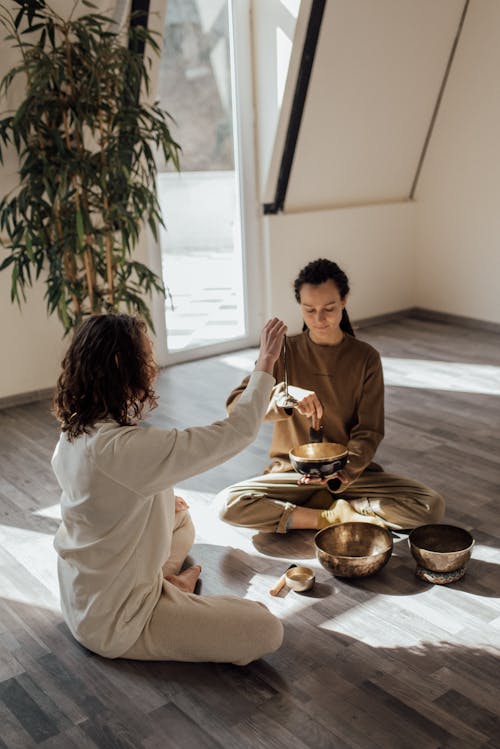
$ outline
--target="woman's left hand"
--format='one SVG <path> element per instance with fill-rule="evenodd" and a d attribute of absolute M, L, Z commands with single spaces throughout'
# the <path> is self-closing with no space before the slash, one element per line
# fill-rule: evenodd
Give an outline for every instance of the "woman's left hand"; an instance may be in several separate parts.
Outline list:
<path fill-rule="evenodd" d="M 175 511 L 176 513 L 184 510 L 187 510 L 189 507 L 188 503 L 183 498 L 178 496 L 174 496 L 175 502 Z"/>
<path fill-rule="evenodd" d="M 326 486 L 329 480 L 334 478 L 338 478 L 344 484 L 349 482 L 349 479 L 343 471 L 339 471 L 339 472 L 329 475 L 324 478 L 314 477 L 306 475 L 300 477 L 297 483 L 299 485 L 313 485 Z"/>

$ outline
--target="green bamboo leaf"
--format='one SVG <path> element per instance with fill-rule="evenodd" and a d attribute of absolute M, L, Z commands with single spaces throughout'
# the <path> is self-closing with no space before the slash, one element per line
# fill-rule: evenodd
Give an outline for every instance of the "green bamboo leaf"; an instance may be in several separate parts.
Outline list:
<path fill-rule="evenodd" d="M 32 240 L 31 234 L 27 231 L 25 233 L 25 242 L 28 256 L 30 260 L 30 261 L 34 261 L 33 245 Z"/>
<path fill-rule="evenodd" d="M 25 115 L 30 103 L 29 99 L 25 99 L 21 104 L 17 110 L 13 118 L 11 127 L 14 131 L 20 124 Z"/>
<path fill-rule="evenodd" d="M 0 271 L 4 270 L 6 268 L 14 262 L 16 258 L 14 254 L 11 254 L 6 257 L 0 264 Z"/>
<path fill-rule="evenodd" d="M 39 24 L 35 24 L 31 25 L 26 29 L 21 32 L 22 36 L 45 27 L 45 23 L 37 23 Z"/>
<path fill-rule="evenodd" d="M 55 43 L 55 35 L 54 22 L 50 18 L 47 24 L 47 31 L 52 48 L 53 49 L 55 49 L 56 44 Z"/>
<path fill-rule="evenodd" d="M 11 281 L 11 302 L 17 301 L 19 305 L 20 303 L 18 292 L 18 280 L 19 272 L 17 262 L 13 268 L 12 272 Z"/>
<path fill-rule="evenodd" d="M 17 31 L 17 29 L 18 29 L 22 19 L 25 11 L 24 7 L 22 7 L 17 14 L 14 20 L 14 25 Z"/>

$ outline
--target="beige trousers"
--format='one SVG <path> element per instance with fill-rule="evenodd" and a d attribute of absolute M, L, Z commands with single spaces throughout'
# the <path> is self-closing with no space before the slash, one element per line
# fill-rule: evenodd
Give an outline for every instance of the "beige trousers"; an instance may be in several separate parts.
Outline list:
<path fill-rule="evenodd" d="M 122 657 L 137 660 L 163 660 L 215 662 L 227 662 L 244 665 L 278 649 L 283 640 L 283 627 L 280 621 L 262 604 L 233 596 L 201 596 L 185 593 L 164 580 L 162 593 L 149 621 L 137 641 Z M 188 511 L 177 512 L 170 557 L 163 566 L 164 575 L 178 574 L 194 540 L 194 527 Z"/>
<path fill-rule="evenodd" d="M 444 513 L 444 500 L 438 493 L 418 482 L 380 471 L 366 471 L 342 493 L 333 494 L 323 487 L 296 484 L 301 475 L 294 472 L 270 473 L 235 484 L 222 491 L 217 497 L 221 519 L 231 524 L 255 529 L 264 532 L 287 533 L 290 517 L 296 506 L 327 510 L 339 498 L 349 501 L 357 512 L 378 517 L 391 529 L 407 529 L 429 523 L 440 522 Z"/>

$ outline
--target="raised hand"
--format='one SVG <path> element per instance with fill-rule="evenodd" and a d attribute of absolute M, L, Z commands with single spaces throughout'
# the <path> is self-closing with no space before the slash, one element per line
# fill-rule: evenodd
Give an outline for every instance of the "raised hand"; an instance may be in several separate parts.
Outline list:
<path fill-rule="evenodd" d="M 260 342 L 260 349 L 258 358 L 256 362 L 255 369 L 261 371 L 265 371 L 272 374 L 274 365 L 280 354 L 283 343 L 283 338 L 287 330 L 286 325 L 279 319 L 275 317 L 266 323 L 261 333 Z"/>

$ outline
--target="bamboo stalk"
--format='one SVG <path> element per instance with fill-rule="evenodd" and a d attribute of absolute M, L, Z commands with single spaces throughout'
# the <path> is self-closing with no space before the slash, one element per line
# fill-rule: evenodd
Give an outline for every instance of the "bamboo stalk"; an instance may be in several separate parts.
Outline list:
<path fill-rule="evenodd" d="M 114 305 L 114 274 L 112 250 L 112 242 L 110 234 L 109 217 L 109 199 L 105 191 L 103 195 L 104 215 L 105 241 L 106 253 L 106 264 L 107 280 L 109 301 L 111 305 Z M 100 155 L 101 167 L 103 171 L 105 166 L 104 149 L 108 142 L 104 128 L 102 108 L 101 107 L 101 102 L 99 99 L 98 121 L 101 140 L 100 147 Z"/>
<path fill-rule="evenodd" d="M 83 258 L 86 277 L 90 308 L 93 313 L 95 311 L 94 302 L 94 294 L 95 274 L 91 251 L 90 235 L 87 232 L 84 237 L 84 249 Z M 72 176 L 72 183 L 75 189 L 75 207 L 77 212 L 81 212 L 81 199 L 83 203 L 83 192 L 76 175 Z M 66 144 L 69 150 L 71 147 L 71 138 L 70 134 L 67 113 L 65 109 L 63 112 L 63 124 L 65 135 Z M 86 207 L 88 211 L 88 202 Z"/>
<path fill-rule="evenodd" d="M 92 261 L 88 246 L 84 249 L 84 255 L 83 255 L 86 274 L 90 308 L 93 313 L 95 311 L 94 306 L 94 291 L 93 284 Z"/>
<path fill-rule="evenodd" d="M 64 249 L 63 252 L 63 262 L 66 275 L 73 286 L 77 277 L 77 269 L 74 256 L 68 251 Z M 56 220 L 56 227 L 59 237 L 62 243 L 64 235 L 60 214 L 59 198 L 57 196 L 54 206 L 54 212 Z M 81 304 L 74 290 L 71 294 L 72 300 L 77 316 L 81 316 Z"/>
<path fill-rule="evenodd" d="M 83 240 L 85 240 L 83 257 L 86 277 L 90 308 L 93 313 L 95 310 L 95 305 L 94 288 L 96 281 L 96 276 L 92 253 L 92 235 L 86 233 Z M 88 205 L 88 201 L 81 184 L 78 180 L 76 174 L 72 178 L 72 183 L 75 189 L 75 206 L 77 211 L 81 212 L 81 205 L 83 204 L 89 216 Z M 65 35 L 66 70 L 69 82 L 72 90 L 73 72 L 71 62 L 70 46 L 67 29 L 66 27 Z M 71 135 L 70 135 L 67 111 L 63 110 L 63 123 L 67 148 L 71 150 Z M 74 133 L 77 149 L 82 156 L 83 146 L 76 127 Z"/>

